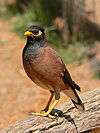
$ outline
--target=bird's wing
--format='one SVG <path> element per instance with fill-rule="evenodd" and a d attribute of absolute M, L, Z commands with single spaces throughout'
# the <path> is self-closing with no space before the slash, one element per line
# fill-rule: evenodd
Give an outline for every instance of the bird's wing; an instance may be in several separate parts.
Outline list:
<path fill-rule="evenodd" d="M 38 57 L 36 62 L 35 60 L 35 66 L 34 64 L 31 60 L 30 64 L 33 70 L 34 71 L 39 74 L 37 75 L 43 78 L 48 80 L 49 81 L 53 81 L 51 82 L 58 80 L 55 78 L 58 78 L 62 76 L 63 82 L 64 82 L 66 86 L 67 83 L 69 87 L 70 86 L 73 89 L 78 89 L 76 90 L 80 91 L 80 87 L 73 81 L 68 71 L 67 70 L 65 65 L 60 57 L 57 53 L 52 47 L 48 46 L 46 46 L 46 47 L 42 49 L 41 47 L 39 54 L 40 53 L 39 57 Z"/>
<path fill-rule="evenodd" d="M 53 87 L 57 87 L 57 86 L 61 87 L 57 84 L 61 83 L 62 84 L 66 84 L 64 85 L 65 87 L 63 91 L 63 88 L 58 88 L 62 91 L 68 96 L 70 97 L 76 108 L 78 108 L 80 110 L 84 110 L 84 104 L 83 106 L 82 102 L 77 93 L 76 90 L 80 91 L 80 87 L 73 81 L 70 75 L 65 66 L 65 65 L 61 59 L 58 55 L 55 50 L 48 46 L 48 47 L 41 49 L 42 51 L 42 55 L 40 54 L 37 59 L 37 61 L 35 61 L 35 63 L 31 61 L 30 64 L 31 68 L 37 73 L 37 78 L 45 84 L 48 84 L 52 86 Z M 44 49 L 44 53 L 43 51 Z"/>
<path fill-rule="evenodd" d="M 77 89 L 75 90 L 81 91 L 80 87 L 73 81 L 70 75 L 70 74 L 66 68 L 66 66 L 62 73 L 62 78 L 65 84 L 67 83 L 72 89 Z"/>
<path fill-rule="evenodd" d="M 65 94 L 70 97 L 72 101 L 76 108 L 80 110 L 81 111 L 85 110 L 84 109 L 84 105 L 81 100 L 76 91 L 76 90 L 80 91 L 80 88 L 72 79 L 69 72 L 68 71 L 65 65 L 62 60 L 57 54 L 54 50 L 50 50 L 53 51 L 54 54 L 53 55 L 56 61 L 57 60 L 59 61 L 56 63 L 60 64 L 55 67 L 61 68 L 57 70 L 59 74 L 61 72 L 62 78 L 63 81 L 66 86 L 69 86 L 68 88 L 66 87 L 66 89 L 64 91 Z M 50 53 L 52 53 L 51 51 Z M 60 69 L 61 71 L 59 71 Z"/>
<path fill-rule="evenodd" d="M 63 91 L 66 95 L 70 97 L 73 103 L 77 109 L 83 112 L 85 110 L 84 105 L 81 100 L 76 91 L 76 90 L 81 91 L 79 86 L 73 81 L 67 69 L 66 70 L 66 66 L 65 69 L 63 69 L 62 77 L 63 81 L 65 84 L 65 85 L 69 85 L 69 88 Z"/>

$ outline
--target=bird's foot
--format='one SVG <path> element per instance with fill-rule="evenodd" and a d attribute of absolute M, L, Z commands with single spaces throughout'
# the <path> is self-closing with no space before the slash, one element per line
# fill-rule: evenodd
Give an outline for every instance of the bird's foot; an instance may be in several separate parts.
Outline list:
<path fill-rule="evenodd" d="M 49 111 L 42 111 L 39 113 L 35 112 L 37 113 L 33 113 L 31 114 L 42 116 L 48 116 L 52 111 L 54 107 L 58 102 L 60 100 L 55 100 L 51 107 L 47 110 Z"/>
<path fill-rule="evenodd" d="M 48 112 L 42 111 L 40 112 L 33 112 L 32 115 L 43 116 L 48 116 L 50 114 Z"/>
<path fill-rule="evenodd" d="M 57 117 L 62 117 L 64 115 L 62 111 L 57 109 L 53 109 L 50 114 L 51 115 Z"/>
<path fill-rule="evenodd" d="M 63 112 L 62 111 L 57 109 L 54 109 L 50 112 L 42 110 L 43 111 L 39 112 L 32 113 L 32 115 L 45 116 L 47 116 L 51 118 L 60 117 L 64 116 L 63 115 Z"/>

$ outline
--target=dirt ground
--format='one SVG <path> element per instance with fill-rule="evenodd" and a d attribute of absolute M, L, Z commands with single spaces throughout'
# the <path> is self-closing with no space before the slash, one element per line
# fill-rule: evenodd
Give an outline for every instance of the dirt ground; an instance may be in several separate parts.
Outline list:
<path fill-rule="evenodd" d="M 11 29 L 11 25 L 7 22 L 0 20 L 0 128 L 2 128 L 9 125 L 9 124 L 13 123 L 17 120 L 19 120 L 26 117 L 30 111 L 38 111 L 42 109 L 45 105 L 49 96 L 49 92 L 45 90 L 40 88 L 33 83 L 32 82 L 26 75 L 23 69 L 22 64 L 21 58 L 22 56 L 22 50 L 24 46 L 25 42 L 21 40 L 17 34 L 13 33 Z M 68 65 L 67 67 L 71 74 L 74 80 L 80 85 L 82 89 L 82 93 L 85 91 L 91 90 L 95 88 L 100 87 L 100 81 L 92 78 L 91 71 L 90 67 L 88 63 L 84 63 L 83 65 L 79 66 L 72 65 Z M 60 102 L 63 102 L 63 100 L 68 100 L 67 96 L 62 95 Z"/>

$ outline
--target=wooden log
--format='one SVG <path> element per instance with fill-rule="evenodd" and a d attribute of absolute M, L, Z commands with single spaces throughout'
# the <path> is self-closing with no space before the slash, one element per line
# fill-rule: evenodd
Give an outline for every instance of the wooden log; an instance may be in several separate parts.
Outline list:
<path fill-rule="evenodd" d="M 0 133 L 89 133 L 94 131 L 96 133 L 95 131 L 98 130 L 98 133 L 99 133 L 100 123 L 100 88 L 97 88 L 92 91 L 86 92 L 85 93 L 81 95 L 81 97 L 84 103 L 85 107 L 85 112 L 81 113 L 78 113 L 77 109 L 75 109 L 75 108 L 71 102 L 72 101 L 68 102 L 61 103 L 58 107 L 60 110 L 56 110 L 58 115 L 60 115 L 59 117 L 57 116 L 54 118 L 37 116 L 33 115 L 23 120 L 19 121 L 14 124 L 13 124 L 8 127 L 1 130 L 0 129 Z M 63 112 L 59 111 L 62 110 Z"/>

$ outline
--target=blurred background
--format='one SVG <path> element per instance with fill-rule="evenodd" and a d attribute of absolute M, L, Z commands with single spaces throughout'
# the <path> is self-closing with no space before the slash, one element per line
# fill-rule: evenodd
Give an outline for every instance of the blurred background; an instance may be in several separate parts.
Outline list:
<path fill-rule="evenodd" d="M 22 50 L 25 44 L 26 39 L 23 34 L 26 30 L 28 26 L 32 24 L 36 25 L 40 25 L 44 27 L 46 32 L 46 36 L 51 46 L 55 48 L 61 56 L 66 64 L 66 66 L 71 74 L 73 79 L 80 85 L 82 89 L 82 93 L 86 91 L 92 90 L 100 87 L 100 1 L 94 0 L 50 0 L 27 0 L 29 1 L 21 0 L 0 0 L 0 129 L 16 121 L 26 117 L 30 111 L 39 111 L 44 108 L 49 97 L 49 92 L 35 85 L 26 75 L 23 69 L 22 62 Z M 65 100 L 69 100 L 63 93 L 60 101 L 61 103 Z"/>

